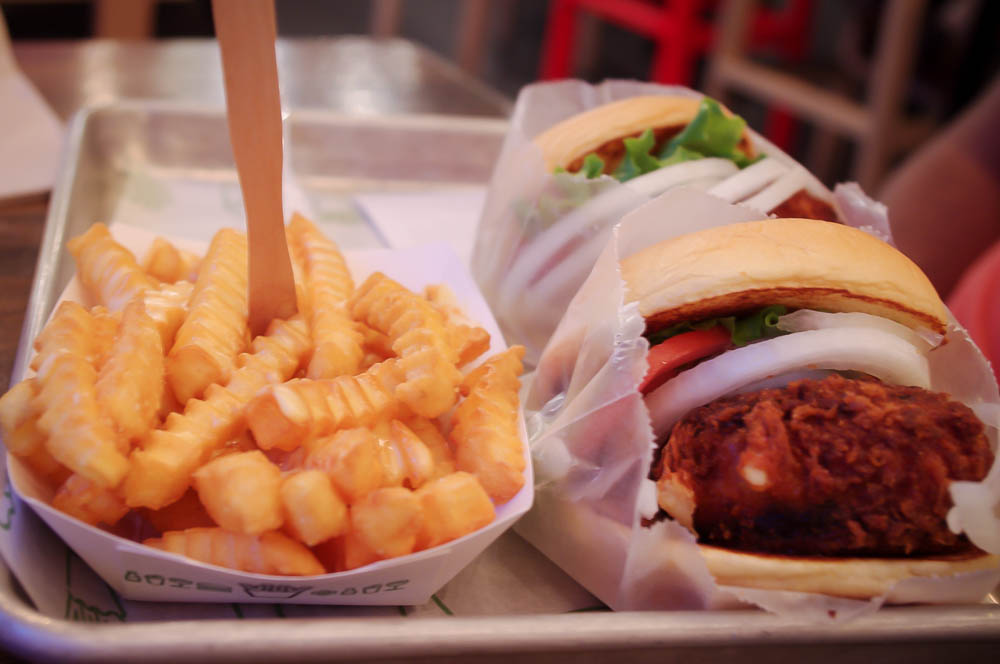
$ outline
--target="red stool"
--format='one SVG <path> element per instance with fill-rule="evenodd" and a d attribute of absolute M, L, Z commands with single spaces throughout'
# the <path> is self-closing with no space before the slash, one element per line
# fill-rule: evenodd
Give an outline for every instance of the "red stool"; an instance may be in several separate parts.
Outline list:
<path fill-rule="evenodd" d="M 691 86 L 696 60 L 711 49 L 715 31 L 712 19 L 705 16 L 719 4 L 716 0 L 551 0 L 540 67 L 540 79 L 545 80 L 564 78 L 571 76 L 571 61 L 575 44 L 576 20 L 581 12 L 586 12 L 654 40 L 656 47 L 650 74 L 650 81 Z M 807 50 L 812 0 L 787 0 L 781 9 L 760 9 L 755 12 L 750 41 L 751 47 L 769 46 L 788 61 L 799 61 Z M 786 148 L 794 136 L 794 119 L 784 111 L 769 112 L 766 134 L 780 147 Z"/>

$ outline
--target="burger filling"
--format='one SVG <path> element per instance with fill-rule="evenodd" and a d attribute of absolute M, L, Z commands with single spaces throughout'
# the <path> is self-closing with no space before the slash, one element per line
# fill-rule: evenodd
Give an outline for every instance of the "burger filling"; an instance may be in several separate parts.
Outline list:
<path fill-rule="evenodd" d="M 753 150 L 745 134 L 746 122 L 740 117 L 726 114 L 719 103 L 709 98 L 704 98 L 699 105 L 699 111 L 687 126 L 649 128 L 635 136 L 609 141 L 590 153 L 571 162 L 566 170 L 572 173 L 582 173 L 588 178 L 596 178 L 603 174 L 610 175 L 622 183 L 671 165 L 713 157 L 729 160 L 738 168 L 742 169 L 764 158 L 764 155 L 753 156 Z M 811 194 L 805 188 L 793 193 L 770 212 L 780 217 L 809 218 L 837 222 L 837 213 L 831 205 Z"/>
<path fill-rule="evenodd" d="M 755 351 L 735 347 L 797 346 L 795 338 L 817 332 L 847 339 L 859 317 L 870 325 L 864 338 L 886 336 L 886 357 L 893 343 L 909 346 L 918 357 L 920 340 L 889 334 L 895 323 L 863 314 L 827 314 L 803 310 L 787 316 L 783 307 L 769 308 L 650 332 L 650 369 L 641 385 L 663 443 L 650 475 L 657 481 L 660 509 L 693 531 L 703 543 L 751 552 L 791 555 L 857 556 L 950 555 L 974 550 L 966 538 L 949 531 L 945 517 L 952 503 L 948 491 L 950 481 L 982 481 L 993 460 L 982 423 L 967 406 L 918 386 L 925 382 L 917 376 L 906 386 L 887 374 L 885 383 L 869 375 L 879 369 L 853 371 L 811 363 L 800 366 L 807 378 L 792 381 L 785 386 L 738 389 L 673 416 L 655 412 L 658 393 L 668 392 L 705 369 L 728 358 L 717 357 L 727 350 L 734 356 Z M 694 370 L 658 389 L 663 383 L 694 366 Z M 836 329 L 798 331 L 802 326 Z M 677 395 L 661 401 L 678 404 Z M 773 338 L 792 331 L 787 340 Z"/>
<path fill-rule="evenodd" d="M 969 551 L 970 542 L 948 530 L 945 518 L 951 503 L 947 486 L 954 480 L 982 481 L 993 459 L 982 425 L 968 407 L 922 388 L 887 385 L 871 378 L 853 379 L 834 374 L 820 380 L 804 379 L 786 386 L 723 398 L 694 410 L 675 426 L 663 448 L 654 476 L 668 504 L 690 493 L 690 525 L 703 543 L 747 551 L 794 555 L 859 556 L 943 555 Z"/>
<path fill-rule="evenodd" d="M 648 128 L 638 136 L 608 142 L 595 151 L 571 163 L 567 169 L 571 172 L 583 172 L 589 177 L 607 174 L 622 182 L 673 164 L 711 157 L 727 158 L 742 168 L 764 157 L 753 157 L 751 149 L 744 136 L 745 122 L 742 118 L 726 114 L 715 100 L 704 98 L 699 107 L 699 111 L 686 127 Z"/>

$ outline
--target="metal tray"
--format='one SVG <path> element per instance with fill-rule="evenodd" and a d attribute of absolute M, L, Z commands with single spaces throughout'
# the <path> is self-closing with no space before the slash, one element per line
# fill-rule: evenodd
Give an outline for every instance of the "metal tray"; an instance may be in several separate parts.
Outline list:
<path fill-rule="evenodd" d="M 87 624 L 44 616 L 32 607 L 7 569 L 0 564 L 0 647 L 24 657 L 57 661 L 329 661 L 547 661 L 721 662 L 737 658 L 742 662 L 773 662 L 775 657 L 837 662 L 900 661 L 994 661 L 1000 641 L 1000 607 L 993 603 L 969 606 L 890 608 L 845 625 L 823 626 L 755 611 L 642 613 L 586 613 L 425 618 L 370 617 L 179 620 L 118 624 Z M 178 173 L 195 178 L 236 180 L 223 115 L 218 109 L 193 109 L 161 104 L 123 103 L 84 111 L 72 125 L 64 166 L 51 203 L 22 338 L 34 338 L 73 270 L 62 249 L 63 242 L 97 220 L 109 218 L 122 193 L 128 174 L 138 167 L 158 173 Z M 350 216 L 349 195 L 360 190 L 411 190 L 487 182 L 506 129 L 502 121 L 427 116 L 364 118 L 295 112 L 288 117 L 288 136 L 295 172 L 311 200 Z M 345 247 L 378 246 L 381 239 L 357 218 Z M 22 375 L 25 358 L 19 356 L 13 375 Z"/>

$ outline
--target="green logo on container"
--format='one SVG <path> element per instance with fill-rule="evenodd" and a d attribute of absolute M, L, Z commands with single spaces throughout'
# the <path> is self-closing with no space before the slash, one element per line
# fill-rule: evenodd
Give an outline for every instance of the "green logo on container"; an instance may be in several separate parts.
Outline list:
<path fill-rule="evenodd" d="M 126 616 L 124 608 L 119 604 L 116 610 L 105 610 L 89 604 L 81 598 L 74 596 L 71 592 L 67 591 L 66 619 L 76 622 L 125 622 Z"/>

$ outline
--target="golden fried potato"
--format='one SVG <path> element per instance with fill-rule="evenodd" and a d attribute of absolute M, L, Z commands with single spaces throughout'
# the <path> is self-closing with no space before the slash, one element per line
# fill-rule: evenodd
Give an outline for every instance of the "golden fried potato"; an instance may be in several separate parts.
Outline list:
<path fill-rule="evenodd" d="M 311 546 L 346 533 L 350 526 L 347 505 L 334 488 L 326 474 L 319 470 L 304 470 L 290 474 L 284 478 L 281 485 L 280 494 L 285 517 L 285 529 L 297 540 Z"/>
<path fill-rule="evenodd" d="M 157 510 L 142 509 L 138 511 L 158 532 L 179 531 L 194 528 L 207 528 L 218 526 L 209 515 L 194 489 L 188 489 L 180 499 L 161 509 Z"/>
<path fill-rule="evenodd" d="M 434 475 L 434 458 L 424 441 L 399 419 L 380 423 L 380 425 L 374 429 L 385 452 L 382 459 L 389 459 L 388 463 L 394 467 L 399 476 L 398 481 L 386 482 L 385 486 L 398 486 L 404 483 L 411 489 L 418 489 Z"/>
<path fill-rule="evenodd" d="M 476 531 L 492 522 L 495 517 L 495 510 L 489 496 L 474 475 L 460 471 L 437 479 L 425 485 L 415 492 L 423 512 L 422 527 L 417 544 L 418 549 L 430 548 Z"/>
<path fill-rule="evenodd" d="M 55 460 L 101 487 L 114 488 L 121 482 L 129 468 L 129 461 L 116 446 L 116 437 L 107 419 L 100 413 L 96 392 L 97 371 L 88 359 L 93 351 L 94 317 L 86 310 L 74 302 L 62 302 L 47 326 L 49 333 L 40 335 L 38 386 L 34 407 L 41 413 L 36 426 L 46 436 L 45 447 Z"/>
<path fill-rule="evenodd" d="M 439 313 L 443 316 L 449 341 L 458 355 L 457 365 L 462 366 L 472 361 L 490 349 L 490 335 L 485 329 L 475 323 L 465 315 L 453 291 L 445 283 L 426 286 L 424 296 Z"/>
<path fill-rule="evenodd" d="M 96 223 L 90 227 L 86 233 L 67 242 L 67 247 L 77 262 L 77 274 L 84 289 L 96 304 L 104 305 L 113 311 L 122 311 L 130 301 L 148 289 L 157 287 L 157 281 L 148 275 L 139 265 L 130 251 L 115 241 L 104 224 Z"/>
<path fill-rule="evenodd" d="M 232 569 L 262 574 L 307 576 L 324 574 L 323 567 L 309 549 L 292 539 L 278 532 L 269 532 L 258 535 L 250 535 L 230 532 L 220 528 L 194 528 L 183 531 L 172 531 L 163 533 L 162 537 L 144 540 L 143 544 L 154 548 L 192 558 L 199 561 Z"/>
<path fill-rule="evenodd" d="M 337 491 L 351 504 L 356 502 L 372 491 L 383 485 L 384 475 L 377 437 L 369 430 L 364 428 L 343 429 L 330 437 L 318 440 L 311 448 L 306 458 L 305 467 L 322 471 L 329 477 Z"/>
<path fill-rule="evenodd" d="M 52 506 L 90 525 L 104 524 L 112 527 L 126 515 L 128 508 L 117 492 L 112 489 L 99 486 L 78 474 L 72 474 L 58 489 L 52 501 Z"/>
<path fill-rule="evenodd" d="M 172 284 L 181 281 L 192 281 L 196 280 L 201 261 L 201 257 L 192 252 L 180 249 L 163 237 L 156 237 L 151 244 L 141 262 L 141 266 L 147 274 L 160 281 Z"/>
<path fill-rule="evenodd" d="M 455 368 L 460 356 L 450 343 L 443 316 L 424 298 L 408 290 L 383 274 L 375 272 L 359 287 L 351 301 L 351 311 L 355 317 L 388 336 L 406 377 L 405 381 L 396 387 L 395 395 L 414 412 L 424 417 L 437 417 L 451 408 L 457 399 L 457 386 L 461 381 L 461 373 Z"/>
<path fill-rule="evenodd" d="M 414 550 L 418 536 L 421 531 L 423 519 L 421 504 L 414 492 L 402 487 L 388 487 L 373 491 L 357 502 L 351 505 L 350 516 L 353 533 L 365 546 L 381 558 L 392 558 L 408 554 Z"/>
<path fill-rule="evenodd" d="M 37 420 L 40 413 L 36 406 L 37 385 L 35 378 L 29 378 L 16 384 L 0 397 L 0 433 L 7 451 L 18 456 L 27 456 L 44 446 L 44 436 L 37 428 Z"/>
<path fill-rule="evenodd" d="M 280 528 L 284 521 L 280 492 L 282 482 L 280 470 L 258 450 L 225 455 L 203 465 L 194 474 L 194 486 L 202 503 L 215 523 L 226 530 L 253 535 Z"/>
<path fill-rule="evenodd" d="M 468 395 L 457 407 L 453 416 L 450 437 L 456 451 L 457 467 L 475 475 L 492 499 L 498 503 L 505 503 L 523 487 L 525 465 L 523 444 L 518 428 L 518 403 L 519 376 L 522 370 L 523 347 L 515 346 L 492 357 L 468 376 L 461 389 Z"/>
<path fill-rule="evenodd" d="M 441 431 L 436 423 L 425 418 L 413 417 L 406 421 L 408 428 L 418 436 L 431 453 L 434 465 L 434 469 L 430 479 L 435 479 L 452 473 L 456 471 L 454 452 L 450 443 Z"/>
<path fill-rule="evenodd" d="M 143 295 L 143 299 L 147 315 L 154 321 L 161 337 L 162 346 L 165 351 L 173 346 L 176 334 L 187 315 L 189 302 L 194 289 L 194 284 L 186 281 L 181 281 L 171 284 L 163 284 L 159 288 L 147 290 Z"/>
<path fill-rule="evenodd" d="M 295 213 L 288 224 L 288 236 L 296 248 L 293 252 L 300 257 L 304 270 L 304 287 L 309 308 L 309 321 L 314 343 L 314 351 L 308 366 L 307 377 L 312 379 L 331 378 L 342 375 L 352 375 L 358 372 L 363 355 L 362 345 L 363 337 L 356 323 L 346 309 L 346 303 L 355 288 L 346 264 L 336 244 L 326 238 L 314 224 L 302 215 Z"/>
<path fill-rule="evenodd" d="M 388 416 L 398 411 L 400 406 L 394 395 L 396 387 L 405 379 L 398 360 L 392 359 L 376 365 L 356 376 L 343 376 L 328 380 L 294 380 L 266 388 L 249 402 L 246 413 L 248 424 L 259 446 L 265 450 L 276 448 L 290 452 L 306 441 L 330 434 L 340 428 L 368 425 L 379 417 Z"/>
<path fill-rule="evenodd" d="M 271 381 L 287 380 L 300 366 L 310 347 L 307 327 L 300 316 L 285 321 L 273 321 L 266 335 L 258 336 L 253 343 L 254 353 L 245 357 L 241 367 L 235 371 L 226 387 L 212 386 L 205 395 L 205 400 L 193 399 L 187 402 L 183 414 L 175 413 L 167 417 L 163 429 L 154 430 L 141 449 L 135 450 L 131 457 L 132 466 L 123 488 L 127 504 L 131 507 L 161 508 L 180 498 L 190 485 L 192 474 L 211 456 L 212 452 L 236 437 L 245 424 L 242 418 L 246 400 Z"/>
<path fill-rule="evenodd" d="M 248 304 L 247 297 L 247 245 L 245 236 L 231 229 L 223 229 L 215 235 L 207 252 L 191 297 L 188 315 L 178 330 L 166 364 L 167 378 L 176 397 L 182 404 L 191 398 L 200 398 L 210 384 L 226 384 L 236 366 L 237 355 L 246 347 L 249 334 L 247 326 Z"/>
<path fill-rule="evenodd" d="M 99 406 L 110 419 L 118 433 L 118 448 L 124 453 L 128 452 L 132 443 L 147 433 L 155 424 L 163 398 L 164 387 L 164 354 L 160 333 L 154 321 L 146 313 L 144 300 L 138 297 L 126 306 L 113 346 L 99 372 L 96 384 L 96 393 Z"/>

